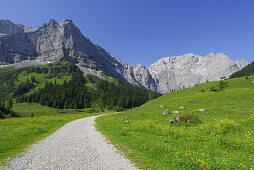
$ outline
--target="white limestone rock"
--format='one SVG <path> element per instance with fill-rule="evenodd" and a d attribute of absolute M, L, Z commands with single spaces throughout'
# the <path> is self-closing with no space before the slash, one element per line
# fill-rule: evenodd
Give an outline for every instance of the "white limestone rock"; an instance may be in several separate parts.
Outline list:
<path fill-rule="evenodd" d="M 40 63 L 50 63 L 58 60 L 62 58 L 66 58 L 76 64 L 84 73 L 96 75 L 100 77 L 101 72 L 103 71 L 119 79 L 141 87 L 161 93 L 165 93 L 186 87 L 190 87 L 203 82 L 218 80 L 222 77 L 228 77 L 235 72 L 246 66 L 248 64 L 243 60 L 233 62 L 225 55 L 221 53 L 215 54 L 211 53 L 205 57 L 199 56 L 191 53 L 181 56 L 177 56 L 162 58 L 153 64 L 147 69 L 143 66 L 139 64 L 131 66 L 120 60 L 114 57 L 101 47 L 93 43 L 81 33 L 79 29 L 75 26 L 71 20 L 67 19 L 59 22 L 52 20 L 35 29 L 25 26 L 19 24 L 15 24 L 8 20 L 0 20 L 0 66 L 18 63 L 24 61 L 34 58 Z"/>

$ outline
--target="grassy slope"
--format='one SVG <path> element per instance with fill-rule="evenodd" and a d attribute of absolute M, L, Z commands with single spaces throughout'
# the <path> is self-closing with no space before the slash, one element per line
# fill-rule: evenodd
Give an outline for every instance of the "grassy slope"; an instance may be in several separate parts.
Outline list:
<path fill-rule="evenodd" d="M 20 83 L 25 82 L 31 80 L 32 77 L 34 77 L 36 81 L 33 83 L 35 87 L 34 88 L 30 90 L 28 94 L 31 94 L 40 89 L 45 87 L 45 81 L 52 82 L 52 83 L 56 81 L 57 84 L 61 84 L 65 81 L 70 81 L 71 79 L 71 75 L 67 75 L 59 77 L 55 77 L 50 79 L 45 78 L 51 73 L 46 74 L 42 73 L 27 73 L 25 70 L 18 75 L 18 78 L 16 82 L 15 80 L 15 84 L 17 87 Z"/>
<path fill-rule="evenodd" d="M 41 104 L 35 103 L 16 103 L 18 104 L 14 104 L 14 106 L 13 111 L 17 113 L 22 117 L 30 117 L 32 113 L 35 117 L 40 116 L 54 116 L 68 114 L 76 114 L 85 113 L 89 112 L 89 109 L 58 109 L 50 107 L 39 105 Z"/>
<path fill-rule="evenodd" d="M 250 79 L 240 78 L 228 80 L 229 86 L 227 89 L 221 92 L 210 92 L 210 88 L 218 84 L 218 82 L 214 82 L 208 83 L 167 94 L 162 96 L 128 112 L 120 114 L 104 116 L 97 119 L 97 128 L 105 134 L 113 143 L 117 143 L 119 148 L 138 165 L 142 168 L 163 169 L 216 169 L 227 168 L 225 169 L 253 168 L 254 154 L 254 96 L 254 83 L 251 82 L 251 76 Z M 203 123 L 191 125 L 187 123 L 183 125 L 176 124 L 170 125 L 169 120 L 175 115 L 171 114 L 175 110 L 179 110 L 180 114 L 187 113 L 197 115 Z M 165 116 L 161 113 L 168 108 L 171 113 Z M 209 112 L 197 112 L 202 109 L 209 109 Z M 126 124 L 119 118 L 130 121 Z M 180 106 L 185 106 L 184 110 L 179 109 Z M 202 88 L 206 92 L 200 92 Z M 164 108 L 159 107 L 164 104 Z"/>
<path fill-rule="evenodd" d="M 44 138 L 55 131 L 61 127 L 65 124 L 73 120 L 90 116 L 97 115 L 103 113 L 92 113 L 94 114 L 85 113 L 85 110 L 78 110 L 70 109 L 66 110 L 62 109 L 56 109 L 47 107 L 34 103 L 29 104 L 25 103 L 14 104 L 14 111 L 18 111 L 24 118 L 21 118 L 0 119 L 0 165 L 6 163 L 4 160 L 9 157 L 15 157 L 15 155 L 22 152 L 29 146 Z M 25 117 L 26 116 L 30 116 L 33 112 L 35 117 Z"/>
<path fill-rule="evenodd" d="M 1 67 L 0 70 L 0 89 L 2 92 L 1 96 L 2 95 L 6 96 L 7 98 L 10 94 L 12 96 L 14 91 L 18 86 L 18 85 L 27 81 L 31 82 L 31 78 L 33 77 L 35 78 L 35 82 L 33 82 L 34 86 L 35 87 L 31 89 L 28 94 L 30 94 L 36 91 L 45 86 L 45 81 L 51 82 L 55 82 L 56 80 L 56 83 L 61 84 L 66 80 L 67 81 L 71 80 L 71 75 L 70 70 L 68 73 L 68 68 L 70 68 L 71 64 L 67 62 L 63 61 L 61 62 L 57 62 L 50 64 L 42 65 L 38 65 L 29 67 L 21 68 L 17 68 L 17 69 L 11 66 Z M 34 72 L 36 71 L 31 71 L 31 69 L 37 69 L 52 70 L 61 69 L 63 70 L 58 73 L 45 73 L 43 72 L 39 73 Z M 65 70 L 62 69 L 64 68 Z"/>
<path fill-rule="evenodd" d="M 40 89 L 45 87 L 45 83 L 46 81 L 54 83 L 56 81 L 57 84 L 61 84 L 65 81 L 67 81 L 67 82 L 71 80 L 71 74 L 69 73 L 65 73 L 57 75 L 59 76 L 55 75 L 55 76 L 51 78 L 47 78 L 53 74 L 51 73 L 41 73 L 31 72 L 29 73 L 25 70 L 18 74 L 17 80 L 14 82 L 15 86 L 19 86 L 18 85 L 27 81 L 30 81 L 33 76 L 35 78 L 35 82 L 33 83 L 35 87 L 34 88 L 30 90 L 28 94 L 31 94 Z M 68 68 L 69 65 L 71 65 L 67 62 L 57 62 L 57 63 L 42 65 L 33 66 L 31 67 L 38 68 L 51 69 L 64 67 Z M 29 67 L 28 68 L 29 70 Z"/>

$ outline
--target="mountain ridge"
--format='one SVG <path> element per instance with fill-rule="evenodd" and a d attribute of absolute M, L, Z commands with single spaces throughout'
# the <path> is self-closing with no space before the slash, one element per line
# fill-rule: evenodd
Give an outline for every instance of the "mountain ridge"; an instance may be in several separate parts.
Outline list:
<path fill-rule="evenodd" d="M 211 58 L 213 59 L 207 61 L 200 56 L 191 53 L 180 56 L 175 56 L 161 59 L 157 61 L 148 68 L 145 67 L 140 64 L 130 65 L 115 57 L 98 45 L 91 42 L 88 38 L 83 35 L 77 26 L 75 26 L 72 20 L 67 19 L 57 22 L 52 19 L 50 21 L 34 29 L 30 27 L 15 24 L 8 20 L 7 25 L 5 20 L 0 20 L 0 28 L 10 24 L 12 29 L 9 32 L 4 29 L 0 29 L 0 53 L 0 65 L 7 65 L 22 62 L 27 60 L 32 61 L 37 64 L 43 64 L 57 61 L 61 58 L 66 58 L 74 63 L 86 74 L 92 74 L 100 77 L 101 72 L 103 71 L 119 79 L 156 92 L 165 93 L 185 87 L 189 87 L 202 83 L 206 79 L 209 81 L 217 80 L 222 77 L 228 77 L 235 72 L 247 65 L 248 62 L 232 61 L 224 54 L 215 55 L 211 53 L 205 57 Z M 216 74 L 210 75 L 212 71 L 217 71 Z M 199 72 L 209 72 L 205 74 L 199 74 Z M 204 59 L 206 64 L 201 64 Z M 221 66 L 216 69 L 215 65 Z M 170 62 L 174 62 L 177 64 L 170 64 Z M 211 60 L 216 58 L 215 62 Z M 25 27 L 30 29 L 24 29 Z"/>

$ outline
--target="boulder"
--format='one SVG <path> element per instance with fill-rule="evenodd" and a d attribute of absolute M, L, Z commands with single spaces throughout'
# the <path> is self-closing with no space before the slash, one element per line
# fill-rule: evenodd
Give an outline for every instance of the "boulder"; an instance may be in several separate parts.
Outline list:
<path fill-rule="evenodd" d="M 170 121 L 170 124 L 174 124 L 175 122 L 172 118 Z"/>
<path fill-rule="evenodd" d="M 179 116 L 177 116 L 175 117 L 176 121 L 180 121 L 181 120 Z"/>
<path fill-rule="evenodd" d="M 184 106 L 180 106 L 180 109 L 184 109 Z"/>
<path fill-rule="evenodd" d="M 171 112 L 169 110 L 165 110 L 163 113 L 163 115 L 167 115 Z"/>
<path fill-rule="evenodd" d="M 160 108 L 164 108 L 164 105 L 160 105 Z"/>
<path fill-rule="evenodd" d="M 200 109 L 197 111 L 201 112 L 205 112 L 207 110 L 205 109 Z"/>
<path fill-rule="evenodd" d="M 177 111 L 173 111 L 174 114 L 179 114 L 181 112 Z"/>
<path fill-rule="evenodd" d="M 123 121 L 123 119 L 119 119 L 119 121 Z"/>

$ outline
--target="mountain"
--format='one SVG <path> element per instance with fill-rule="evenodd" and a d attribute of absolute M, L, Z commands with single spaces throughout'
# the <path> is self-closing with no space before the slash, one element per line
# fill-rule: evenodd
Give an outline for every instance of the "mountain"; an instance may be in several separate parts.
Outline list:
<path fill-rule="evenodd" d="M 140 64 L 132 66 L 114 57 L 101 47 L 93 43 L 81 33 L 81 31 L 74 25 L 72 21 L 67 19 L 59 22 L 51 20 L 46 24 L 34 29 L 21 25 L 17 25 L 7 20 L 0 20 L 0 65 L 8 65 L 13 64 L 17 67 L 49 63 L 57 61 L 64 58 L 74 63 L 86 74 L 91 74 L 96 75 L 101 78 L 101 73 L 103 71 L 119 79 L 149 90 L 162 93 L 166 93 L 179 88 L 192 86 L 207 81 L 217 80 L 224 76 L 228 77 L 248 64 L 243 61 L 232 62 L 229 58 L 222 54 L 210 54 L 205 57 L 198 56 L 193 54 L 189 54 L 175 57 L 163 58 L 153 64 L 147 69 Z"/>
<path fill-rule="evenodd" d="M 239 71 L 236 72 L 230 76 L 230 78 L 234 78 L 239 77 L 248 76 L 252 74 L 254 74 L 254 61 L 250 64 L 249 64 L 245 67 Z"/>
<path fill-rule="evenodd" d="M 190 53 L 191 54 L 186 54 L 182 56 L 176 56 L 164 58 L 160 59 L 149 67 L 149 71 L 156 83 L 158 92 L 163 93 L 174 90 L 177 90 L 181 88 L 195 86 L 195 85 L 209 81 L 214 81 L 219 80 L 223 77 L 228 77 L 235 72 L 238 71 L 247 65 L 248 63 L 243 60 L 237 61 L 231 61 L 225 54 L 221 53 L 216 54 L 211 53 L 204 57 L 200 56 Z"/>
<path fill-rule="evenodd" d="M 19 33 L 31 31 L 33 29 L 30 27 L 19 24 L 15 24 L 8 20 L 0 20 L 0 33 L 2 34 L 6 34 Z"/>
<path fill-rule="evenodd" d="M 156 87 L 154 81 L 148 71 L 143 67 L 139 65 L 131 66 L 116 58 L 111 55 L 101 47 L 92 43 L 88 38 L 84 37 L 78 28 L 73 24 L 71 20 L 65 20 L 58 22 L 51 20 L 46 24 L 33 30 L 26 32 L 19 32 L 0 36 L 0 65 L 6 65 L 20 62 L 26 60 L 34 59 L 33 64 L 42 64 L 56 61 L 63 57 L 67 58 L 76 64 L 85 73 L 97 75 L 104 71 L 120 79 L 139 86 L 156 91 Z M 140 76 L 142 72 L 142 81 Z"/>

